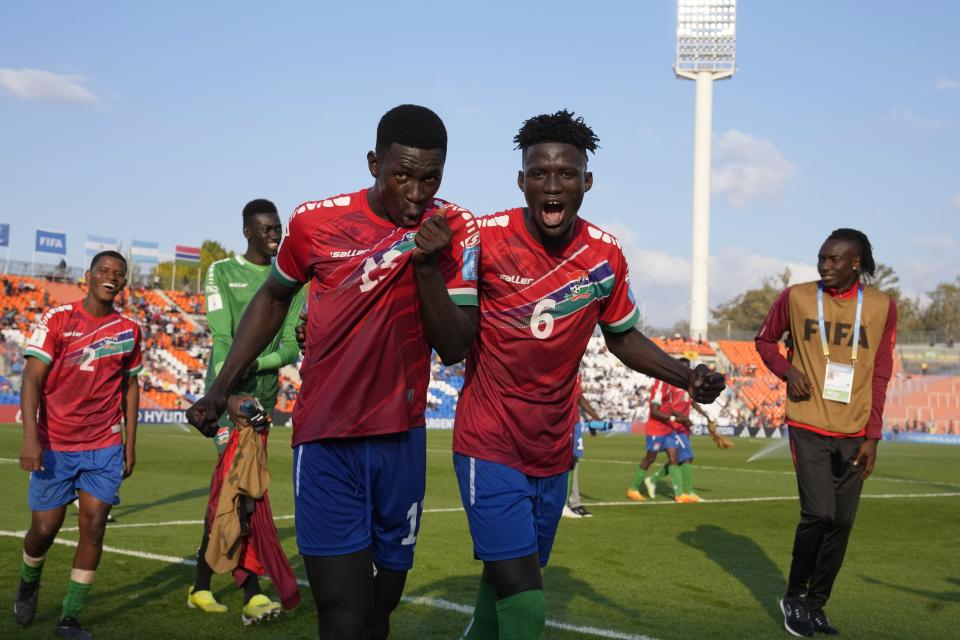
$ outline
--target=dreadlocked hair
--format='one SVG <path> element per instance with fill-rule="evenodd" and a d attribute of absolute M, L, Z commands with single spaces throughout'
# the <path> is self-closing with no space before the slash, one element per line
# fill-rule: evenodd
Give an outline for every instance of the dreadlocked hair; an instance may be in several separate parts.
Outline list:
<path fill-rule="evenodd" d="M 516 149 L 524 150 L 533 145 L 544 143 L 558 143 L 571 144 L 584 152 L 589 151 L 594 153 L 598 147 L 599 139 L 591 128 L 587 125 L 582 117 L 575 117 L 575 113 L 564 109 L 552 114 L 542 114 L 526 120 L 514 138 Z"/>
<path fill-rule="evenodd" d="M 856 245 L 859 249 L 860 265 L 860 274 L 865 280 L 869 280 L 875 273 L 876 265 L 872 252 L 872 246 L 867 236 L 861 231 L 849 228 L 840 228 L 833 231 L 828 238 L 828 240 L 837 240 L 849 242 Z"/>

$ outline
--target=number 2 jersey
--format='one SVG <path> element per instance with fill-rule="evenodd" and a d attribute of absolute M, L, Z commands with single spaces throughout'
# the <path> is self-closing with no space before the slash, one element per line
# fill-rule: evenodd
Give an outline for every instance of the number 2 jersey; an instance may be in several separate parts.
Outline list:
<path fill-rule="evenodd" d="M 573 239 L 563 248 L 549 249 L 534 240 L 525 226 L 521 207 L 479 219 L 483 251 L 479 285 L 479 327 L 467 361 L 466 378 L 456 412 L 453 449 L 457 453 L 507 465 L 532 476 L 545 477 L 568 471 L 571 461 L 570 437 L 577 418 L 576 380 L 581 358 L 598 323 L 605 330 L 617 334 L 631 329 L 640 317 L 629 287 L 628 268 L 617 240 L 583 219 L 576 218 Z"/>
<path fill-rule="evenodd" d="M 91 316 L 84 308 L 81 301 L 52 308 L 42 316 L 25 350 L 25 357 L 34 357 L 48 364 L 49 368 L 41 392 L 38 419 L 38 435 L 44 448 L 57 451 L 78 451 L 98 449 L 121 444 L 124 419 L 122 404 L 122 382 L 128 376 L 135 376 L 142 370 L 141 331 L 138 323 L 114 311 L 102 317 Z"/>
<path fill-rule="evenodd" d="M 370 436 L 401 432 L 424 425 L 431 350 L 424 336 L 415 276 L 410 259 L 417 228 L 399 227 L 377 216 L 369 207 L 365 190 L 299 205 L 291 218 L 274 267 L 274 276 L 289 287 L 309 282 L 307 340 L 301 371 L 302 385 L 293 417 L 293 446 L 324 438 Z M 434 207 L 448 206 L 447 221 L 454 235 L 448 248 L 436 258 L 452 300 L 459 306 L 477 306 L 477 274 L 480 252 L 477 221 L 469 211 L 436 198 Z M 424 221 L 437 210 L 432 210 L 423 214 Z"/>

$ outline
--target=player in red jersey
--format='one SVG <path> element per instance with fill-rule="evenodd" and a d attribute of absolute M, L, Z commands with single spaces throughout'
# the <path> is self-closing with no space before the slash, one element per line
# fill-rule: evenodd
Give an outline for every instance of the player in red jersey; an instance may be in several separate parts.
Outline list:
<path fill-rule="evenodd" d="M 458 404 L 454 435 L 454 464 L 474 543 L 474 555 L 485 562 L 476 608 L 465 638 L 542 638 L 546 618 L 540 568 L 547 562 L 564 503 L 571 457 L 570 436 L 577 417 L 574 387 L 580 360 L 598 322 L 609 350 L 630 368 L 688 389 L 696 400 L 711 403 L 724 388 L 724 378 L 701 367 L 691 370 L 670 357 L 634 328 L 639 315 L 630 290 L 627 265 L 617 239 L 577 216 L 584 194 L 594 181 L 587 167 L 587 152 L 596 150 L 597 137 L 583 120 L 566 111 L 528 119 L 515 138 L 524 163 L 517 180 L 528 205 L 481 218 L 482 261 L 479 284 L 480 324 L 468 358 L 465 385 Z"/>
<path fill-rule="evenodd" d="M 84 300 L 49 309 L 41 318 L 25 350 L 26 363 L 21 390 L 23 441 L 20 457 L 20 468 L 30 472 L 29 504 L 32 514 L 31 525 L 24 540 L 21 582 L 13 607 L 16 621 L 25 627 L 36 613 L 39 584 L 44 559 L 63 522 L 67 505 L 79 497 L 79 540 L 56 634 L 66 638 L 90 638 L 78 620 L 99 563 L 107 518 L 112 506 L 119 503 L 119 484 L 134 471 L 139 388 L 136 376 L 141 370 L 141 332 L 138 324 L 115 311 L 113 301 L 126 285 L 127 262 L 118 252 L 109 251 L 96 254 L 86 275 L 90 287 Z"/>
<path fill-rule="evenodd" d="M 675 419 L 670 409 L 673 394 L 676 388 L 660 380 L 655 380 L 650 390 L 650 398 L 649 417 L 645 426 L 646 438 L 646 455 L 639 464 L 631 486 L 627 491 L 627 498 L 636 501 L 643 501 L 647 499 L 640 493 L 640 485 L 646 485 L 650 499 L 656 496 L 656 480 L 647 477 L 650 467 L 660 452 L 666 452 L 669 462 L 660 469 L 675 469 L 677 464 L 677 448 L 672 424 Z M 675 490 L 675 496 L 681 495 L 681 478 L 678 470 L 670 474 Z"/>
<path fill-rule="evenodd" d="M 431 347 L 449 364 L 463 359 L 476 330 L 476 282 L 480 246 L 476 220 L 468 211 L 434 198 L 441 181 L 448 139 L 441 119 L 424 107 L 402 105 L 385 114 L 378 125 L 376 150 L 366 156 L 374 185 L 368 189 L 300 205 L 292 216 L 273 273 L 248 306 L 225 363 L 207 395 L 188 411 L 190 422 L 211 436 L 236 380 L 277 331 L 299 283 L 310 283 L 306 340 L 300 396 L 293 418 L 294 480 L 297 538 L 315 601 L 321 638 L 386 638 L 389 632 L 389 615 L 399 602 L 419 529 L 425 483 L 425 411 Z"/>

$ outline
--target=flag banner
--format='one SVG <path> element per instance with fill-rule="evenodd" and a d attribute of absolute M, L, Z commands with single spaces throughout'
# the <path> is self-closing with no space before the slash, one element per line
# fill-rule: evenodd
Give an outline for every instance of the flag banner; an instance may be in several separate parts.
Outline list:
<path fill-rule="evenodd" d="M 37 229 L 35 251 L 38 252 L 66 255 L 67 249 L 67 244 L 66 233 L 43 230 Z"/>
<path fill-rule="evenodd" d="M 177 264 L 184 265 L 190 265 L 199 264 L 200 260 L 201 249 L 198 247 L 191 247 L 179 245 L 176 245 L 175 250 L 175 260 Z"/>
<path fill-rule="evenodd" d="M 159 242 L 139 241 L 132 241 L 130 254 L 133 261 L 140 264 L 159 264 Z"/>
<path fill-rule="evenodd" d="M 9 247 L 9 240 L 10 224 L 0 224 L 0 247 Z"/>
<path fill-rule="evenodd" d="M 87 257 L 94 256 L 104 251 L 118 251 L 119 247 L 118 239 L 114 238 L 88 234 L 86 238 L 85 248 Z"/>

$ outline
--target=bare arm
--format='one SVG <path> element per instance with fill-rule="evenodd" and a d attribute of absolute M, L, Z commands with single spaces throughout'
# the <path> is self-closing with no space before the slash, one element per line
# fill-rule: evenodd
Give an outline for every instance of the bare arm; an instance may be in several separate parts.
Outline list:
<path fill-rule="evenodd" d="M 136 459 L 136 433 L 138 421 L 139 399 L 139 380 L 137 375 L 126 375 L 122 383 L 122 404 L 125 421 L 124 456 L 124 478 L 129 477 L 133 472 Z"/>
<path fill-rule="evenodd" d="M 427 341 L 437 352 L 444 364 L 449 365 L 460 361 L 465 357 L 476 332 L 477 320 L 477 307 L 460 307 L 454 303 L 446 289 L 446 283 L 437 264 L 437 255 L 450 244 L 453 234 L 446 220 L 446 208 L 442 210 L 424 222 L 415 237 L 416 247 L 411 255 L 420 305 L 420 315 Z"/>
<path fill-rule="evenodd" d="M 712 403 L 723 390 L 725 385 L 723 375 L 716 372 L 710 372 L 705 365 L 698 365 L 695 370 L 685 366 L 665 352 L 635 328 L 621 333 L 602 332 L 609 351 L 627 366 L 636 371 L 664 381 L 677 387 L 687 390 L 695 401 L 703 403 Z"/>
<path fill-rule="evenodd" d="M 225 409 L 228 396 L 238 380 L 279 331 L 286 317 L 291 301 L 297 292 L 297 287 L 287 287 L 271 276 L 264 282 L 247 307 L 241 319 L 229 353 L 216 379 L 205 396 L 187 410 L 188 421 L 209 438 L 216 433 L 218 419 Z"/>
<path fill-rule="evenodd" d="M 48 364 L 39 358 L 35 357 L 28 357 L 21 381 L 21 413 L 23 425 L 23 440 L 20 455 L 20 467 L 27 471 L 37 471 L 42 469 L 43 449 L 39 439 L 37 424 L 37 418 L 43 381 L 49 368 Z"/>
<path fill-rule="evenodd" d="M 602 420 L 589 401 L 585 396 L 581 393 L 578 403 L 579 407 L 583 410 L 585 414 L 593 420 L 597 420 L 598 421 Z"/>

